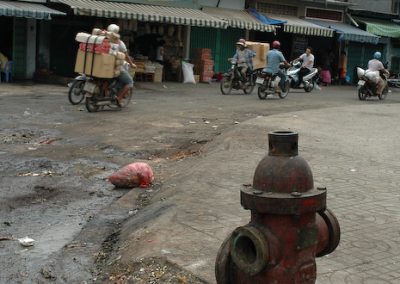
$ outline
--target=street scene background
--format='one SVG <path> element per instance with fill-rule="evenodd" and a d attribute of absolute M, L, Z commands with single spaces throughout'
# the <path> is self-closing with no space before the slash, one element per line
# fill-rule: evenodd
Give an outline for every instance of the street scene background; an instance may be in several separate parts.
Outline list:
<path fill-rule="evenodd" d="M 237 227 L 248 223 L 251 214 L 240 206 L 240 192 L 242 184 L 251 184 L 256 166 L 267 152 L 267 132 L 275 130 L 291 130 L 299 133 L 299 154 L 310 164 L 315 184 L 327 187 L 327 206 L 337 217 L 342 230 L 340 246 L 331 254 L 317 260 L 317 283 L 399 283 L 399 248 L 400 236 L 399 215 L 398 142 L 400 92 L 394 87 L 385 100 L 371 99 L 359 101 L 355 86 L 329 86 L 309 93 L 293 89 L 285 99 L 275 97 L 259 100 L 256 94 L 247 95 L 233 91 L 231 95 L 220 95 L 219 84 L 138 83 L 131 104 L 120 111 L 110 110 L 88 113 L 83 104 L 74 106 L 67 101 L 67 86 L 28 84 L 2 84 L 0 88 L 0 118 L 2 126 L 0 133 L 0 180 L 1 212 L 0 237 L 11 240 L 0 241 L 0 283 L 25 283 L 54 281 L 58 283 L 108 282 L 119 283 L 215 283 L 214 266 L 217 252 L 223 240 Z M 135 188 L 130 190 L 115 189 L 106 178 L 121 166 L 143 160 L 153 168 L 155 180 L 152 186 L 146 189 Z M 26 249 L 15 240 L 27 236 L 35 240 L 35 245 Z"/>

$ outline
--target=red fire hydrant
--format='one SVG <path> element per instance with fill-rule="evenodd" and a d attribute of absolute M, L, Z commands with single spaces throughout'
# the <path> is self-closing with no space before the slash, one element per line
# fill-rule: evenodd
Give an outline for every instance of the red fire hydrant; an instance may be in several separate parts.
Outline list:
<path fill-rule="evenodd" d="M 236 228 L 224 242 L 219 250 L 216 262 L 216 279 L 218 284 L 257 284 L 316 283 L 316 266 L 315 257 L 323 256 L 334 251 L 340 242 L 340 229 L 338 221 L 331 211 L 326 208 L 326 187 L 314 188 L 313 177 L 310 168 L 305 160 L 298 156 L 298 134 L 290 131 L 277 131 L 268 133 L 269 141 L 269 152 L 260 162 L 255 171 L 252 187 L 243 187 L 241 191 L 241 203 L 244 208 L 251 210 L 251 219 L 249 224 Z"/>

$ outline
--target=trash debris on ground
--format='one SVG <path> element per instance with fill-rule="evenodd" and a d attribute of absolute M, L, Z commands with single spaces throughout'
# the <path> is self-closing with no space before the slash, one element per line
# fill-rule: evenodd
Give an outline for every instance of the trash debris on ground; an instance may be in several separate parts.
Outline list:
<path fill-rule="evenodd" d="M 47 138 L 49 139 L 45 139 L 39 142 L 39 144 L 51 144 L 58 140 L 57 138 Z"/>
<path fill-rule="evenodd" d="M 44 172 L 36 173 L 31 172 L 25 173 L 20 173 L 16 176 L 31 176 L 35 177 L 40 176 L 60 176 L 63 174 L 51 171 L 42 171 Z"/>
<path fill-rule="evenodd" d="M 142 188 L 147 188 L 153 182 L 154 178 L 153 169 L 146 163 L 140 162 L 136 162 L 123 167 L 119 170 L 107 178 L 112 184 L 118 188 L 132 188 L 138 186 Z"/>
<path fill-rule="evenodd" d="M 1 236 L 0 234 L 0 241 L 14 240 L 15 239 L 11 236 Z"/>
<path fill-rule="evenodd" d="M 49 279 L 53 279 L 53 280 L 57 279 L 57 277 L 53 271 L 54 270 L 50 267 L 43 267 L 41 270 L 41 274 L 42 274 L 44 278 Z"/>
<path fill-rule="evenodd" d="M 23 246 L 27 247 L 29 246 L 33 246 L 35 242 L 35 240 L 26 236 L 26 237 L 18 239 L 19 243 Z"/>
<path fill-rule="evenodd" d="M 78 241 L 74 241 L 69 244 L 65 245 L 65 248 L 71 248 L 82 247 L 86 247 L 87 245 L 87 243 L 85 242 Z"/>

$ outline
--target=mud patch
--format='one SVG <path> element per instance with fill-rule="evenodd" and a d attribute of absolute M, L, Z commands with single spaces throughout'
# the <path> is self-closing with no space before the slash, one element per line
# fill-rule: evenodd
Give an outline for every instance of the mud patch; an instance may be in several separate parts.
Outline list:
<path fill-rule="evenodd" d="M 19 128 L 21 129 L 4 129 L 0 130 L 0 143 L 5 144 L 50 144 L 54 142 L 60 138 L 56 138 L 56 133 L 50 131 L 35 129 Z"/>
<path fill-rule="evenodd" d="M 150 158 L 155 159 L 159 158 L 166 159 L 167 159 L 175 161 L 182 160 L 186 158 L 199 155 L 201 152 L 201 148 L 210 141 L 208 140 L 194 140 L 184 144 L 177 149 L 171 149 L 160 151 Z"/>
<path fill-rule="evenodd" d="M 147 159 L 151 156 L 150 152 L 146 150 L 134 151 L 126 151 L 119 149 L 116 147 L 109 145 L 102 145 L 104 146 L 100 146 L 100 148 L 107 157 L 111 157 L 118 156 L 131 158 L 142 159 Z"/>
<path fill-rule="evenodd" d="M 100 279 L 96 279 L 94 283 L 117 283 L 154 284 L 206 284 L 207 282 L 200 279 L 189 272 L 181 268 L 177 265 L 168 261 L 164 258 L 148 258 L 126 265 L 121 265 L 116 262 L 113 266 L 110 273 L 106 278 Z"/>

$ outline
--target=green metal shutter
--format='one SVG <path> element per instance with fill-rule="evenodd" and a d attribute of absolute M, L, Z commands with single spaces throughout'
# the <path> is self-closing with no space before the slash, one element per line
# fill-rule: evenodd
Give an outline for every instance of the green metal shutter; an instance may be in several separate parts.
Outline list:
<path fill-rule="evenodd" d="M 385 62 L 383 51 L 384 48 L 383 45 L 379 45 L 365 44 L 351 42 L 348 47 L 348 54 L 347 73 L 350 77 L 350 82 L 356 83 L 358 79 L 356 73 L 356 67 L 360 67 L 366 70 L 368 63 L 368 61 L 372 59 L 374 52 L 379 51 L 381 52 L 383 56 L 381 60 L 383 62 Z"/>
<path fill-rule="evenodd" d="M 14 22 L 13 45 L 13 54 L 12 58 L 13 62 L 13 74 L 16 79 L 26 79 L 26 59 L 27 49 L 26 51 L 27 44 L 26 39 L 27 41 L 27 22 L 25 18 L 14 18 Z"/>
<path fill-rule="evenodd" d="M 198 48 L 210 48 L 212 51 L 213 60 L 215 61 L 214 71 L 217 73 L 220 72 L 225 72 L 229 67 L 229 63 L 226 59 L 233 57 L 235 50 L 235 44 L 239 38 L 244 37 L 245 31 L 241 29 L 232 29 L 230 28 L 225 30 L 212 28 L 192 27 L 191 32 L 190 45 L 191 59 L 195 58 L 195 50 Z"/>
<path fill-rule="evenodd" d="M 245 36 L 245 30 L 228 28 L 228 29 L 224 31 L 221 33 L 220 44 L 220 60 L 219 69 L 215 69 L 221 72 L 226 72 L 230 66 L 230 63 L 228 62 L 228 58 L 230 58 L 235 54 L 236 48 L 235 44 L 240 38 L 244 38 Z"/>

